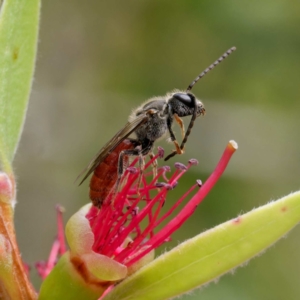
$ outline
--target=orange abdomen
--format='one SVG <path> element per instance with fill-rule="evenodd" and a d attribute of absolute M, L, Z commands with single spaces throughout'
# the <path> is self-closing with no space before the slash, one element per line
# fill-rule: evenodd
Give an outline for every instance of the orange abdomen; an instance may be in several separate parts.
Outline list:
<path fill-rule="evenodd" d="M 94 206 L 101 207 L 106 198 L 113 189 L 118 177 L 118 165 L 119 155 L 121 151 L 126 150 L 134 149 L 134 145 L 129 139 L 125 139 L 96 167 L 92 176 L 90 183 L 90 189 L 89 196 L 92 201 Z M 126 162 L 126 158 L 124 161 Z"/>

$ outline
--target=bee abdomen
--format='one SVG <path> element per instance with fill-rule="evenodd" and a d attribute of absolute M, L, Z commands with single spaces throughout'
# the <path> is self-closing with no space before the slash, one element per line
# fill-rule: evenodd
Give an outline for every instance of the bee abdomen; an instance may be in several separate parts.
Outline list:
<path fill-rule="evenodd" d="M 133 149 L 134 147 L 133 143 L 129 140 L 125 140 L 117 146 L 95 169 L 90 182 L 90 189 L 89 196 L 92 201 L 94 206 L 101 207 L 107 197 L 113 190 L 118 177 L 118 165 L 119 155 L 121 151 L 129 149 Z"/>

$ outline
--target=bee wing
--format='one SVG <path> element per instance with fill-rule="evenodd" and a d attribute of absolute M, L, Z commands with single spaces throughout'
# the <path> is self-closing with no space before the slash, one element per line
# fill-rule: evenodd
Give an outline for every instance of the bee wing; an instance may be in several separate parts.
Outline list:
<path fill-rule="evenodd" d="M 115 134 L 113 138 L 98 152 L 88 165 L 78 176 L 75 181 L 76 182 L 79 178 L 85 174 L 79 185 L 81 185 L 85 180 L 95 169 L 117 146 L 141 125 L 146 122 L 149 118 L 149 116 L 147 112 L 144 113 L 140 115 L 139 115 L 133 120 L 129 122 L 127 122 L 123 128 Z"/>

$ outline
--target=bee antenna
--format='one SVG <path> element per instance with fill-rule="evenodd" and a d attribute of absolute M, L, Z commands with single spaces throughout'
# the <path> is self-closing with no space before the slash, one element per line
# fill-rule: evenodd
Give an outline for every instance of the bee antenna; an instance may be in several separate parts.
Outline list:
<path fill-rule="evenodd" d="M 236 50 L 236 47 L 233 47 L 228 50 L 212 64 L 196 77 L 193 81 L 188 87 L 186 91 L 186 92 L 191 91 L 191 90 L 196 83 L 210 71 L 219 64 L 233 52 Z"/>
<path fill-rule="evenodd" d="M 186 91 L 187 92 L 191 91 L 191 90 L 196 83 L 210 71 L 219 64 L 233 52 L 236 50 L 236 47 L 233 47 L 228 50 L 212 64 L 196 77 L 193 82 L 189 85 Z M 190 134 L 195 120 L 197 116 L 197 104 L 196 99 L 193 95 L 192 101 L 193 100 L 194 111 L 192 116 L 187 130 L 179 149 L 183 150 L 184 146 L 187 141 L 188 137 Z M 165 161 L 176 155 L 177 153 L 178 152 L 174 151 L 172 153 L 165 158 Z"/>

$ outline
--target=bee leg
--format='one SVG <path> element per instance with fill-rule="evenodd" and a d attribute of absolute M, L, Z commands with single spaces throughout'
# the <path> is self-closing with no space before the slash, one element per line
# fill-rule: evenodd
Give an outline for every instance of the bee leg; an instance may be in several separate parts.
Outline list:
<path fill-rule="evenodd" d="M 183 121 L 175 112 L 174 117 L 176 122 L 177 122 L 181 129 L 181 133 L 183 139 L 185 135 L 185 130 Z"/>
<path fill-rule="evenodd" d="M 184 150 L 180 148 L 180 146 L 177 141 L 174 133 L 171 127 L 171 121 L 169 118 L 167 121 L 168 130 L 169 130 L 170 137 L 175 146 L 176 150 L 172 151 L 175 153 L 179 154 L 183 154 L 184 152 Z M 176 120 L 176 117 L 175 118 Z"/>
<path fill-rule="evenodd" d="M 153 168 L 153 180 L 157 175 L 157 168 L 158 164 L 156 159 L 152 162 Z M 149 155 L 150 159 L 153 159 L 155 155 L 154 156 L 153 152 L 150 152 Z"/>
<path fill-rule="evenodd" d="M 137 194 L 138 198 L 140 196 L 140 192 L 139 192 L 141 184 L 141 181 L 143 173 L 145 166 L 144 159 L 141 153 L 139 155 L 139 175 L 137 183 Z"/>
<path fill-rule="evenodd" d="M 117 182 L 116 180 L 114 195 L 112 203 L 114 200 L 119 190 L 122 177 L 126 168 L 124 160 L 125 155 L 126 156 L 139 156 L 139 171 L 140 173 L 138 181 L 138 189 L 141 181 L 141 177 L 143 173 L 144 167 L 144 162 L 142 154 L 140 149 L 136 148 L 137 149 L 129 150 L 124 150 L 120 152 L 118 162 L 118 173 Z"/>

